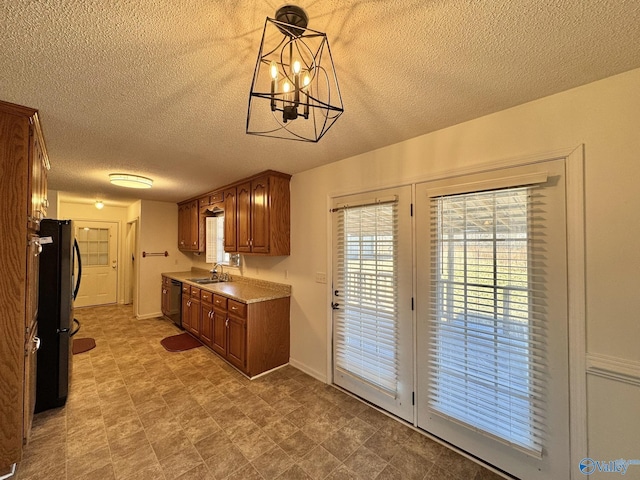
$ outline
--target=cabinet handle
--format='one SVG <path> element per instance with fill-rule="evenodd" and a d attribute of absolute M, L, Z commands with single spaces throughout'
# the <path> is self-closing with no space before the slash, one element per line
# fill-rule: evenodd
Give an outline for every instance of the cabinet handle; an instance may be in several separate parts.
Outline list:
<path fill-rule="evenodd" d="M 228 329 L 229 323 L 229 318 L 227 318 L 225 322 L 225 325 Z"/>
<path fill-rule="evenodd" d="M 234 306 L 233 307 L 232 305 L 231 310 L 235 311 L 239 309 L 238 308 Z"/>
<path fill-rule="evenodd" d="M 191 306 L 191 302 L 189 299 L 187 302 L 187 306 L 190 307 Z"/>
<path fill-rule="evenodd" d="M 33 346 L 32 353 L 34 353 L 39 350 L 39 349 L 41 345 L 41 340 L 38 336 L 34 337 L 33 341 L 35 345 Z"/>

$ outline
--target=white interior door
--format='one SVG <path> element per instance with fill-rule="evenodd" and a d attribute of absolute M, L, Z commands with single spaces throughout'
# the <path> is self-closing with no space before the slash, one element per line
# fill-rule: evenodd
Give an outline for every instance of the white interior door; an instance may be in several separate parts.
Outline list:
<path fill-rule="evenodd" d="M 117 297 L 118 261 L 117 250 L 118 222 L 82 221 L 74 222 L 76 229 L 76 237 L 80 250 L 82 265 L 82 275 L 80 287 L 74 306 L 79 307 L 116 303 Z"/>
<path fill-rule="evenodd" d="M 333 381 L 337 385 L 408 421 L 413 421 L 412 271 L 411 236 L 411 187 L 407 186 L 359 195 L 336 198 L 333 204 L 333 277 L 332 281 L 333 327 Z"/>

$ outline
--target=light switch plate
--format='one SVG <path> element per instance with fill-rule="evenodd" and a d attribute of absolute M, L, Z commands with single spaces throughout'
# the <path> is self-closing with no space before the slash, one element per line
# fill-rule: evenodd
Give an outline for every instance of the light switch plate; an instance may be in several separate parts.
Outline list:
<path fill-rule="evenodd" d="M 322 272 L 316 272 L 315 277 L 316 284 L 317 283 L 326 284 L 327 282 L 327 278 L 326 273 Z"/>

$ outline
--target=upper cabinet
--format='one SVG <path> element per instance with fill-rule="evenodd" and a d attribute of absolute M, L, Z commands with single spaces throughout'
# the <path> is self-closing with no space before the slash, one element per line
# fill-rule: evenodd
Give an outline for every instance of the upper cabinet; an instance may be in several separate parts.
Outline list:
<path fill-rule="evenodd" d="M 290 209 L 289 176 L 284 176 L 273 174 L 267 174 L 255 178 L 242 184 L 237 187 L 237 252 L 246 254 L 267 255 L 290 255 Z"/>
<path fill-rule="evenodd" d="M 224 225 L 224 250 L 227 252 L 237 252 L 237 187 L 227 187 L 224 192 L 224 205 L 225 216 Z"/>
<path fill-rule="evenodd" d="M 206 242 L 203 215 L 224 209 L 224 248 L 226 252 L 259 255 L 283 256 L 290 254 L 290 192 L 289 187 L 290 175 L 274 171 L 267 171 L 219 189 L 213 192 L 179 204 L 179 249 L 187 251 L 203 252 Z M 194 218 L 194 202 L 196 214 Z"/>
<path fill-rule="evenodd" d="M 200 220 L 199 205 L 198 200 L 191 200 L 178 204 L 178 246 L 180 250 L 199 252 L 203 251 L 204 242 L 200 242 L 200 228 L 201 230 Z"/>

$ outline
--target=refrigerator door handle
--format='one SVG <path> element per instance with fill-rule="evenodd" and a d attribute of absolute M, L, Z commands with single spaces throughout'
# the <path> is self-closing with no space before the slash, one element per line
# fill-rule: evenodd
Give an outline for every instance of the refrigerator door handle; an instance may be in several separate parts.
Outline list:
<path fill-rule="evenodd" d="M 69 336 L 72 337 L 77 334 L 80 329 L 81 325 L 79 321 L 75 318 L 73 319 L 73 323 L 75 323 L 79 326 L 75 330 L 71 332 Z"/>
<path fill-rule="evenodd" d="M 75 300 L 77 296 L 80 287 L 82 272 L 82 264 L 79 246 L 77 241 L 74 237 L 74 246 L 75 254 L 77 258 L 78 266 L 78 275 L 75 287 L 73 293 L 73 299 Z"/>

